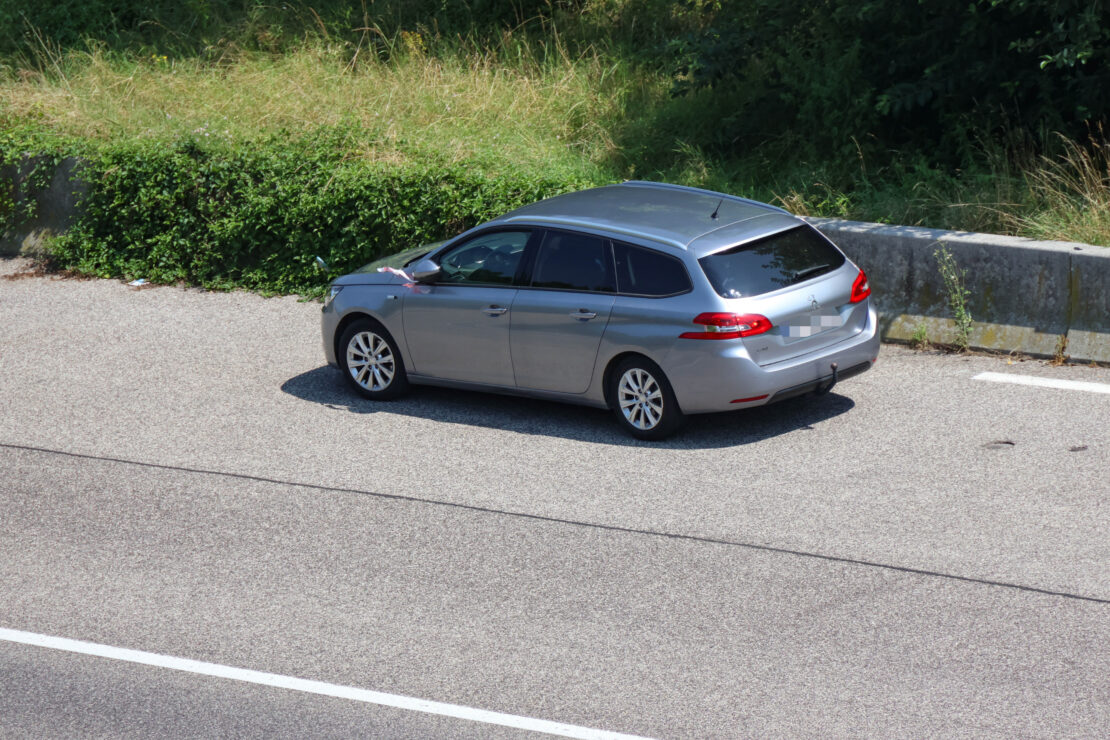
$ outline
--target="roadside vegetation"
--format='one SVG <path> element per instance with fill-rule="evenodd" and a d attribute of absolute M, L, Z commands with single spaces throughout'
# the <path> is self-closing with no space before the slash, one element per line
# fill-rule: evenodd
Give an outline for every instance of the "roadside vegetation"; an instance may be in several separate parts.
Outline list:
<path fill-rule="evenodd" d="M 409 0 L 262 3 L 255 0 L 95 0 L 43 3 L 15 0 L 0 9 L 0 166 L 38 155 L 43 174 L 61 156 L 80 155 L 92 186 L 79 227 L 52 245 L 58 262 L 96 274 L 312 293 L 325 281 L 310 266 L 317 252 L 341 272 L 403 243 L 441 238 L 502 210 L 546 195 L 629 178 L 658 179 L 717 189 L 778 203 L 797 213 L 1110 244 L 1110 149 L 1101 119 L 1110 108 L 1109 10 L 1076 0 L 979 0 L 922 5 L 800 0 L 791 3 L 636 0 Z M 0 198 L 5 228 L 28 216 L 28 201 L 10 187 Z"/>

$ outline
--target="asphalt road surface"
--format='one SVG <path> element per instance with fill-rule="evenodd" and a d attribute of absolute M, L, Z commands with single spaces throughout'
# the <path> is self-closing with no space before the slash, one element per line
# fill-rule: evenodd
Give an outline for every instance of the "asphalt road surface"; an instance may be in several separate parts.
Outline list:
<path fill-rule="evenodd" d="M 885 346 L 875 370 L 840 384 L 832 394 L 729 415 L 693 418 L 684 432 L 663 444 L 632 441 L 604 411 L 423 387 L 401 401 L 377 405 L 354 397 L 321 358 L 318 304 L 163 287 L 137 290 L 118 281 L 0 278 L 0 737 L 532 737 L 532 730 L 421 709 L 420 699 L 575 728 L 662 738 L 883 736 L 1098 737 L 1110 728 L 1110 393 L 1110 370 L 978 356 L 949 356 Z M 318 694 L 20 642 L 12 630 L 401 696 L 405 707 Z M 1063 388 L 1019 385 L 976 378 L 984 372 L 1093 384 Z M 11 276 L 27 263 L 0 259 L 0 273 Z"/>

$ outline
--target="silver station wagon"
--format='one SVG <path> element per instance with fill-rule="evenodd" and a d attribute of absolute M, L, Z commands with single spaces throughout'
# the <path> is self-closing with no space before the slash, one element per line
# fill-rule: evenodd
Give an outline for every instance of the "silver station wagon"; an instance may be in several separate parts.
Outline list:
<path fill-rule="evenodd" d="M 395 398 L 417 383 L 523 395 L 609 408 L 628 433 L 643 439 L 662 439 L 680 427 L 687 415 L 749 408 L 808 393 L 827 393 L 837 382 L 871 368 L 877 357 L 879 341 L 867 277 L 834 244 L 799 218 L 773 206 L 714 192 L 658 183 L 630 182 L 557 196 L 525 206 L 442 243 L 420 247 L 376 262 L 332 282 L 322 312 L 324 354 L 359 394 L 376 401 Z"/>

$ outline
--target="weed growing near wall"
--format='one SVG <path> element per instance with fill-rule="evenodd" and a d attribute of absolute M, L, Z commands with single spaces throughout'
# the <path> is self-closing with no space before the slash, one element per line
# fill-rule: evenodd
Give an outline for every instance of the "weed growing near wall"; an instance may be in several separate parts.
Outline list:
<path fill-rule="evenodd" d="M 952 254 L 943 244 L 934 253 L 943 282 L 947 301 L 956 325 L 956 337 L 955 346 L 959 351 L 964 352 L 968 350 L 970 333 L 972 326 L 972 318 L 967 303 L 970 292 L 965 286 L 965 272 L 958 267 Z"/>
<path fill-rule="evenodd" d="M 910 339 L 910 346 L 914 349 L 920 351 L 929 349 L 928 330 L 926 323 L 921 320 L 915 327 Z"/>

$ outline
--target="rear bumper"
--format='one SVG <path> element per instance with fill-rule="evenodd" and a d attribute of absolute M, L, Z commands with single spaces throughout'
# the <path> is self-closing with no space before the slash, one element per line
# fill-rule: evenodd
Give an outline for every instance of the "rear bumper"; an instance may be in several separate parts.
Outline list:
<path fill-rule="evenodd" d="M 880 341 L 875 311 L 871 309 L 866 326 L 855 336 L 812 353 L 771 365 L 760 366 L 750 357 L 741 340 L 715 343 L 684 339 L 670 352 L 661 365 L 671 383 L 680 407 L 689 414 L 718 412 L 758 406 L 823 389 L 833 380 L 832 364 L 837 363 L 837 382 L 859 374 L 870 368 L 879 353 Z"/>
<path fill-rule="evenodd" d="M 766 403 L 772 403 L 815 392 L 830 392 L 836 383 L 860 374 L 870 369 L 873 363 L 868 361 L 843 370 L 838 369 L 835 374 L 831 373 L 824 377 L 803 383 L 778 391 L 768 399 Z"/>

